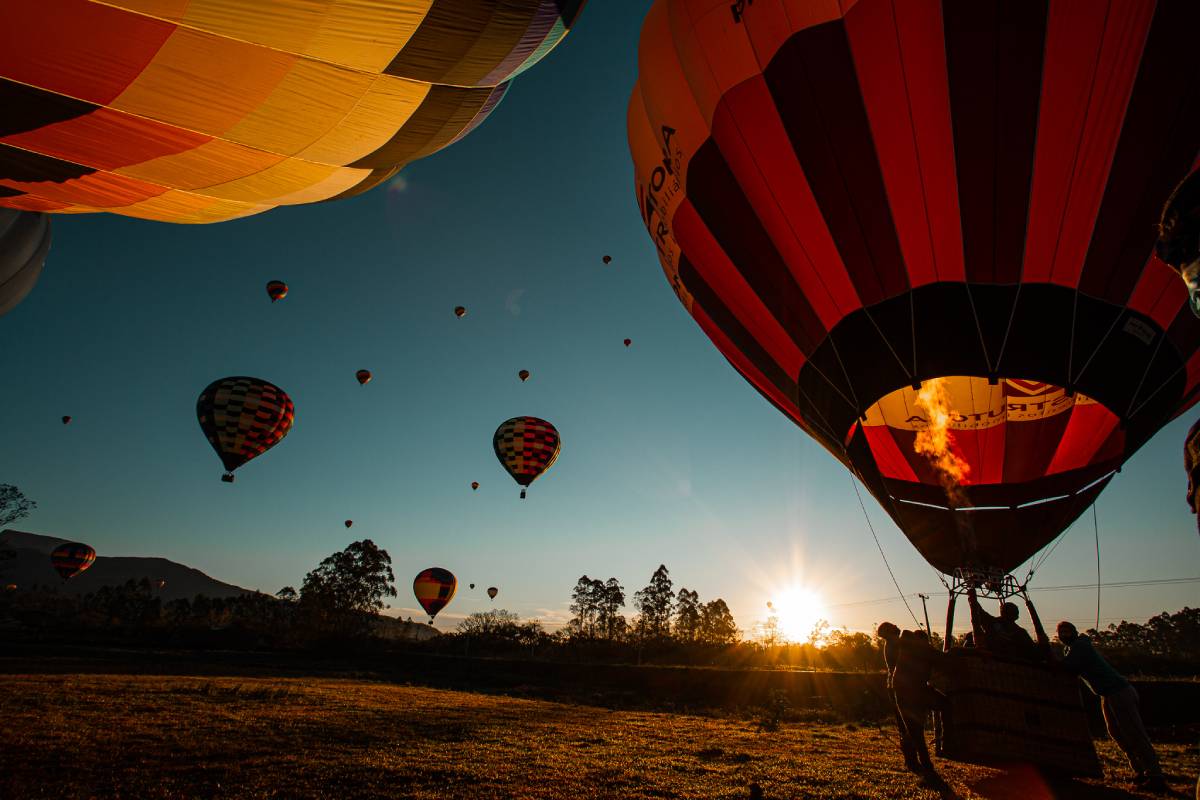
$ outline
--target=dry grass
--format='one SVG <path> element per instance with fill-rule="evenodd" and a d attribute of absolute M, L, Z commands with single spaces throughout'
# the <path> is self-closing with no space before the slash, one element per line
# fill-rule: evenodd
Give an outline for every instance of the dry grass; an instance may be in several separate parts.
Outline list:
<path fill-rule="evenodd" d="M 656 713 L 641 713 L 351 680 L 73 675 L 0 675 L 0 797 L 10 800 L 29 798 L 577 798 L 747 798 L 751 781 L 760 784 L 768 798 L 994 798 L 1034 800 L 1050 796 L 1035 776 L 946 763 L 943 770 L 951 788 L 935 792 L 904 771 L 890 730 L 869 725 L 785 724 L 773 733 L 759 732 L 751 721 Z M 1196 778 L 1197 760 L 1185 744 L 1158 745 L 1177 790 Z M 1056 796 L 1111 798 L 1139 796 L 1091 783 L 1056 788 Z M 1119 782 L 1127 773 L 1111 743 L 1100 744 L 1107 773 Z"/>

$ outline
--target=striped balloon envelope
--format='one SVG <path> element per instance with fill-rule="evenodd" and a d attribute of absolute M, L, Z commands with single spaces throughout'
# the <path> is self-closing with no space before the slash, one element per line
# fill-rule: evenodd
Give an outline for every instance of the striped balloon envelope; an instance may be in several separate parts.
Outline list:
<path fill-rule="evenodd" d="M 105 211 L 160 221 L 202 223 L 245 217 L 281 205 L 303 204 L 355 195 L 386 181 L 407 164 L 465 137 L 495 109 L 513 78 L 537 62 L 565 36 L 585 0 L 270 0 L 104 0 L 8 0 L 0 5 L 0 205 L 30 211 L 83 212 Z"/>
<path fill-rule="evenodd" d="M 1152 255 L 1162 205 L 1200 156 L 1200 88 L 1193 56 L 1200 3 L 965 0 L 753 0 L 656 0 L 645 19 L 628 122 L 637 200 L 667 279 L 702 331 L 755 389 L 857 474 L 927 560 L 944 572 L 969 565 L 1008 572 L 1042 547 L 1087 508 L 1126 459 L 1200 395 L 1200 328 L 1180 277 Z M 933 428 L 935 418 L 948 425 L 943 451 L 915 453 L 917 434 Z M 947 408 L 937 417 L 916 403 L 934 379 Z"/>
<path fill-rule="evenodd" d="M 446 569 L 436 567 L 426 569 L 419 573 L 414 580 L 413 591 L 418 601 L 429 616 L 431 625 L 436 616 L 444 607 L 450 603 L 456 591 L 457 581 L 454 575 Z"/>
<path fill-rule="evenodd" d="M 496 456 L 502 465 L 522 488 L 520 498 L 525 499 L 527 487 L 553 465 L 560 453 L 561 443 L 558 431 L 551 423 L 536 417 L 525 416 L 511 418 L 500 425 L 494 434 L 493 445 Z"/>
<path fill-rule="evenodd" d="M 222 461 L 226 471 L 221 479 L 226 482 L 233 482 L 233 471 L 270 449 L 289 433 L 294 421 L 294 405 L 288 394 L 275 385 L 257 378 L 237 376 L 215 380 L 201 394 L 197 402 L 197 415 L 202 431 Z"/>
<path fill-rule="evenodd" d="M 89 568 L 94 562 L 96 558 L 96 552 L 91 546 L 80 543 L 65 543 L 58 546 L 50 555 L 51 564 L 56 571 L 64 581 L 76 576 Z"/>
<path fill-rule="evenodd" d="M 51 240 L 49 219 L 43 214 L 0 208 L 0 316 L 9 312 L 29 294 L 39 277 L 50 247 Z"/>

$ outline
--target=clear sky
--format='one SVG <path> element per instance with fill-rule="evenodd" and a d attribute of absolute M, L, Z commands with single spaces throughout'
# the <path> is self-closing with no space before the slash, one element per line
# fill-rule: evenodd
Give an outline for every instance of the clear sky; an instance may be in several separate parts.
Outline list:
<path fill-rule="evenodd" d="M 592 2 L 561 46 L 517 80 L 492 118 L 463 141 L 407 169 L 399 181 L 348 201 L 285 209 L 217 226 L 173 226 L 108 215 L 56 216 L 53 248 L 41 281 L 29 298 L 0 322 L 0 482 L 17 483 L 40 507 L 20 529 L 86 541 L 104 555 L 162 555 L 241 586 L 275 592 L 354 539 L 372 538 L 393 556 L 402 615 L 421 616 L 410 590 L 412 575 L 435 564 L 458 574 L 460 593 L 437 621 L 442 629 L 490 605 L 482 589 L 498 585 L 497 606 L 559 625 L 578 576 L 619 577 L 631 598 L 660 563 L 703 600 L 724 597 L 744 630 L 767 616 L 766 601 L 793 582 L 817 589 L 835 626 L 864 629 L 885 618 L 911 623 L 883 565 L 845 468 L 769 405 L 729 367 L 670 292 L 637 211 L 625 133 L 625 108 L 635 77 L 640 15 L 624 3 Z M 1200 576 L 1200 537 L 1185 504 L 1181 445 L 1193 412 L 1167 427 L 1134 457 L 1099 500 L 1097 514 L 1104 582 Z M 281 385 L 297 403 L 296 428 L 277 448 L 244 467 L 231 487 L 195 420 L 195 397 L 216 377 L 255 375 Z M 491 436 L 500 421 L 525 413 L 550 419 L 563 435 L 563 455 L 525 500 L 492 455 Z M 1100 613 L 1105 623 L 1196 605 L 1200 582 L 1105 589 Z M 1034 588 L 1095 583 L 1096 566 L 1091 513 L 1078 521 L 1032 581 Z M 867 511 L 904 592 L 938 591 L 936 576 L 864 489 Z M 1096 601 L 1094 589 L 1036 594 L 1043 617 L 1092 624 Z M 275 277 L 290 284 L 288 298 L 271 306 L 262 286 Z M 374 371 L 374 382 L 360 388 L 353 375 L 361 367 Z M 946 601 L 933 596 L 929 608 L 937 629 Z"/>

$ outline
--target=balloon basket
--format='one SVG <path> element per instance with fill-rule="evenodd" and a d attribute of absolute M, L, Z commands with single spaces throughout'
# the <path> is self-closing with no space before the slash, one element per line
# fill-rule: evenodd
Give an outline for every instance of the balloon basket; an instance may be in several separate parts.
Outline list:
<path fill-rule="evenodd" d="M 221 481 L 227 483 L 234 483 L 234 475 L 231 473 L 226 473 L 221 476 Z"/>
<path fill-rule="evenodd" d="M 520 493 L 520 499 L 526 499 L 526 490 L 522 489 Z"/>

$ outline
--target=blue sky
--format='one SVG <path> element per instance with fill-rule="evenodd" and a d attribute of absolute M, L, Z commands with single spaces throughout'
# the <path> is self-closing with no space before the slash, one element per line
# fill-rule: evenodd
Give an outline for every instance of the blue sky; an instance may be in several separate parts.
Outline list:
<path fill-rule="evenodd" d="M 164 555 L 241 586 L 275 592 L 354 539 L 371 537 L 393 555 L 401 613 L 419 616 L 409 582 L 425 566 L 444 566 L 459 575 L 461 593 L 438 619 L 441 628 L 490 605 L 482 589 L 499 585 L 498 606 L 554 624 L 563 620 L 576 578 L 618 576 L 631 595 L 664 562 L 678 585 L 726 599 L 743 629 L 766 617 L 766 600 L 793 582 L 819 590 L 833 625 L 864 629 L 885 618 L 908 620 L 901 601 L 859 604 L 896 595 L 844 468 L 771 407 L 726 364 L 669 290 L 637 212 L 625 135 L 625 107 L 635 79 L 639 16 L 620 4 L 596 2 L 558 49 L 516 81 L 495 115 L 465 140 L 405 170 L 402 182 L 347 201 L 291 208 L 216 226 L 172 226 L 105 215 L 55 217 L 51 258 L 34 293 L 0 322 L 0 482 L 17 483 L 40 507 L 20 528 L 90 542 L 103 555 Z M 1200 576 L 1200 537 L 1185 504 L 1181 449 L 1190 414 L 1170 425 L 1130 461 L 1097 503 L 1103 578 L 1108 582 Z M 262 377 L 285 388 L 297 403 L 297 426 L 277 448 L 242 469 L 233 487 L 220 482 L 221 465 L 200 432 L 193 412 L 197 395 L 212 379 L 240 373 Z M 502 420 L 522 413 L 551 419 L 563 435 L 562 457 L 523 501 L 491 451 L 491 434 Z M 1096 566 L 1091 513 L 1077 523 L 1034 579 L 1033 587 L 1094 583 Z M 1198 583 L 1105 590 L 1100 617 L 1138 619 L 1195 603 Z M 940 590 L 934 574 L 864 490 L 867 511 L 904 592 Z M 1043 617 L 1088 623 L 1096 615 L 1094 590 L 1047 592 L 1038 598 Z M 271 306 L 262 286 L 275 277 L 291 285 L 287 299 Z M 376 378 L 361 388 L 353 374 L 365 366 Z M 945 599 L 934 597 L 930 616 L 943 617 Z"/>

